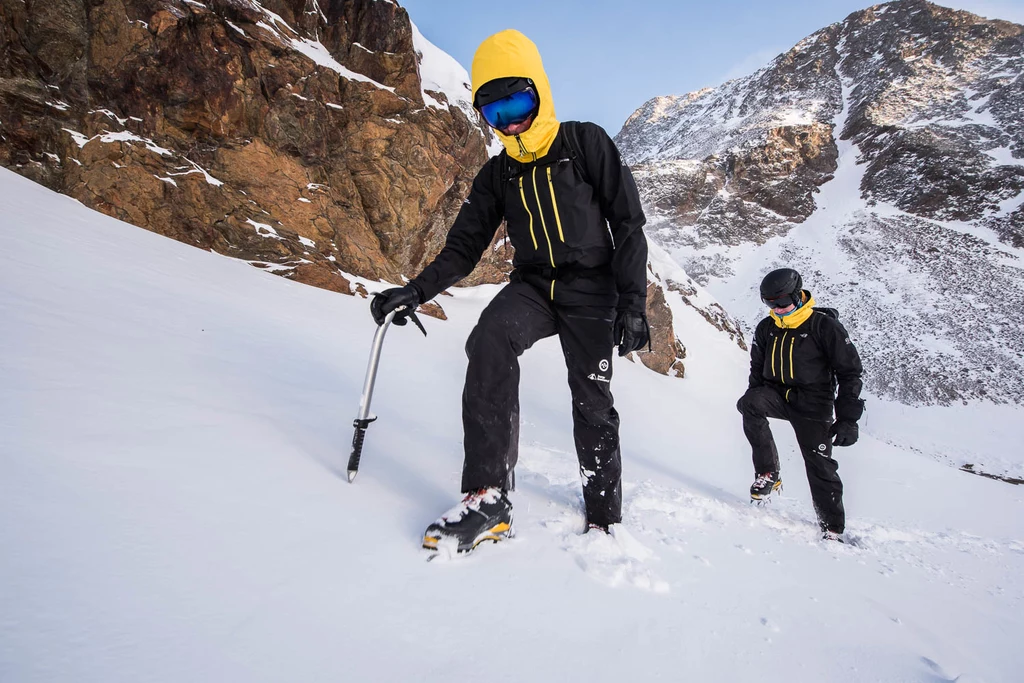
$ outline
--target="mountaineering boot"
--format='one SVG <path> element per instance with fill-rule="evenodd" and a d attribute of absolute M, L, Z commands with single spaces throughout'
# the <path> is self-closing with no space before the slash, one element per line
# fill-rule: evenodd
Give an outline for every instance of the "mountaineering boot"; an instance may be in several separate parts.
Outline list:
<path fill-rule="evenodd" d="M 840 531 L 830 530 L 824 522 L 819 522 L 819 526 L 822 534 L 821 539 L 824 541 L 832 541 L 845 544 L 846 540 L 843 532 Z"/>
<path fill-rule="evenodd" d="M 423 547 L 431 550 L 446 549 L 464 553 L 471 551 L 481 542 L 487 540 L 495 542 L 511 537 L 512 513 L 512 506 L 505 492 L 495 486 L 468 493 L 459 504 L 447 511 L 436 521 L 427 528 L 423 540 Z"/>
<path fill-rule="evenodd" d="M 769 499 L 770 494 L 782 489 L 782 481 L 778 471 L 758 474 L 750 488 L 751 501 L 764 501 Z"/>

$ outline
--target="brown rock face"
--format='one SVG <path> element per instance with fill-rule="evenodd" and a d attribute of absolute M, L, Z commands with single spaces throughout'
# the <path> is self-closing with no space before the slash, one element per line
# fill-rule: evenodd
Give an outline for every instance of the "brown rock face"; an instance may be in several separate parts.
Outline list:
<path fill-rule="evenodd" d="M 57 0 L 27 3 L 17 0 L 0 0 L 0 163 L 107 214 L 175 239 L 254 263 L 273 264 L 275 273 L 334 291 L 351 292 L 348 274 L 399 282 L 434 255 L 477 169 L 486 158 L 485 133 L 456 106 L 428 106 L 422 93 L 411 27 L 405 11 L 393 3 L 368 0 L 207 0 Z"/>
<path fill-rule="evenodd" d="M 676 337 L 672 322 L 672 313 L 665 299 L 664 290 L 654 282 L 649 282 L 647 296 L 647 313 L 651 336 L 651 351 L 638 353 L 638 357 L 645 366 L 659 373 L 681 378 L 686 374 L 683 360 L 686 356 L 686 349 Z"/>

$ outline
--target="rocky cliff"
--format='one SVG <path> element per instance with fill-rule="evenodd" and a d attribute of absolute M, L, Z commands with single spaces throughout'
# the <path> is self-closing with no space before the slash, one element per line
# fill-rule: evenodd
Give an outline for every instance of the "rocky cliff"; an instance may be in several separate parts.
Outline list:
<path fill-rule="evenodd" d="M 0 0 L 0 163 L 109 215 L 191 244 L 263 266 L 285 276 L 338 291 L 350 292 L 349 275 L 396 282 L 433 255 L 477 168 L 487 158 L 486 135 L 470 105 L 468 85 L 450 77 L 460 67 L 419 36 L 402 7 L 386 0 L 55 0 L 44 2 Z"/>

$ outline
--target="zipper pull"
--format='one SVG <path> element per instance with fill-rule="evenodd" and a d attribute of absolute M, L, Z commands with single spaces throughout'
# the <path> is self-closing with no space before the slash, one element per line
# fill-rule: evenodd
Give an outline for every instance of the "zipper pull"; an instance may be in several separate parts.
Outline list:
<path fill-rule="evenodd" d="M 518 144 L 520 152 L 520 157 L 524 157 L 528 156 L 529 152 L 525 147 L 518 134 L 514 136 Z"/>

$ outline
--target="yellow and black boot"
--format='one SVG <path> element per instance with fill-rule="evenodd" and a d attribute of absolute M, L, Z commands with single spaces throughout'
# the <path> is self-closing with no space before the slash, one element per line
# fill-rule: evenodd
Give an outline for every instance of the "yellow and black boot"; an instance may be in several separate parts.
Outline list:
<path fill-rule="evenodd" d="M 772 493 L 782 490 L 782 482 L 779 471 L 758 474 L 750 488 L 750 494 L 752 501 L 767 501 Z"/>
<path fill-rule="evenodd" d="M 467 553 L 484 541 L 498 542 L 512 536 L 512 506 L 505 492 L 497 487 L 490 487 L 466 494 L 462 501 L 429 526 L 424 534 L 423 547 L 432 550 L 445 550 L 449 552 Z"/>

